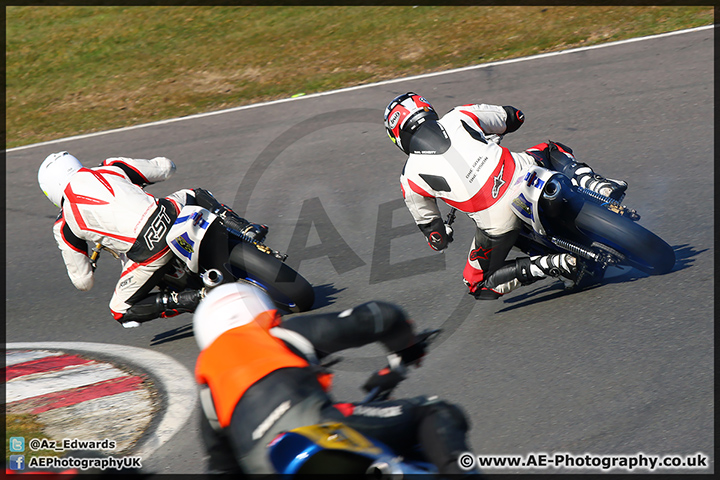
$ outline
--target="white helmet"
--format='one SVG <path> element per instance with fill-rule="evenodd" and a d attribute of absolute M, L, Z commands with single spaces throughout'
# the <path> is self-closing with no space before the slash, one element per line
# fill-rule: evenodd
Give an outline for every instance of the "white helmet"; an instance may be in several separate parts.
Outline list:
<path fill-rule="evenodd" d="M 262 313 L 276 308 L 269 296 L 260 288 L 244 283 L 227 283 L 212 289 L 208 294 L 199 304 L 194 314 L 193 321 L 194 336 L 200 350 L 204 350 L 217 338 L 226 331 L 249 323 Z"/>
<path fill-rule="evenodd" d="M 72 176 L 83 167 L 83 166 L 77 158 L 65 151 L 48 155 L 41 165 L 38 171 L 38 182 L 42 190 L 49 199 L 58 207 L 60 207 L 64 191 Z"/>

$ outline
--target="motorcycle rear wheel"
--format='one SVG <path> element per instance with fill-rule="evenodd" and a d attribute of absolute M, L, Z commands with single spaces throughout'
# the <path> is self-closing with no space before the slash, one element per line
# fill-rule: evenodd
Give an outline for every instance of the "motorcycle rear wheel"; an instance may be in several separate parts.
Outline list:
<path fill-rule="evenodd" d="M 254 245 L 242 242 L 236 245 L 231 252 L 229 259 L 231 265 L 247 273 L 247 280 L 264 289 L 278 306 L 291 312 L 303 312 L 311 309 L 315 299 L 314 291 L 310 283 L 291 267 L 272 255 L 262 252 Z"/>
<path fill-rule="evenodd" d="M 576 227 L 584 234 L 594 241 L 604 244 L 621 253 L 626 257 L 623 262 L 649 275 L 656 275 L 668 273 L 674 267 L 676 259 L 673 248 L 659 237 L 630 219 L 612 212 L 602 206 L 588 202 L 583 205 L 575 220 Z"/>

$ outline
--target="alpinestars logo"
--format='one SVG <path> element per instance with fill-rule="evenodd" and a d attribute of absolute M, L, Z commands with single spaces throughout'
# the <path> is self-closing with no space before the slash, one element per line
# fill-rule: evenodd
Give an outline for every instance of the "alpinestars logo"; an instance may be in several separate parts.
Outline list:
<path fill-rule="evenodd" d="M 476 249 L 472 250 L 469 255 L 469 261 L 489 260 L 489 254 L 492 250 L 492 248 L 488 249 L 485 249 L 481 246 Z"/>
<path fill-rule="evenodd" d="M 507 182 L 503 180 L 504 164 L 503 164 L 500 171 L 496 177 L 494 177 L 494 185 L 492 191 L 492 196 L 493 198 L 497 198 L 499 194 L 499 192 L 502 187 L 502 186 Z"/>

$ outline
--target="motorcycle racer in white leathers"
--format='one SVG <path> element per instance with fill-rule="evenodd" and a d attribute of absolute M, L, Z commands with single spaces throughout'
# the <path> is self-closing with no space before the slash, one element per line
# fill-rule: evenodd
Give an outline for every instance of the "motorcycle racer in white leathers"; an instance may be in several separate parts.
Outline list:
<path fill-rule="evenodd" d="M 464 282 L 476 299 L 495 299 L 522 285 L 526 285 L 549 275 L 563 277 L 569 286 L 577 275 L 576 258 L 569 254 L 555 254 L 530 258 L 526 257 L 505 261 L 517 238 L 521 224 L 510 208 L 511 197 L 505 194 L 509 187 L 533 165 L 537 164 L 563 173 L 584 187 L 614 198 L 620 198 L 627 187 L 627 183 L 606 179 L 594 173 L 588 165 L 576 162 L 571 149 L 559 143 L 550 142 L 537 145 L 524 152 L 513 152 L 498 144 L 505 134 L 516 131 L 524 122 L 524 114 L 514 107 L 483 104 L 472 104 L 455 107 L 440 119 L 426 98 L 410 91 L 393 99 L 385 109 L 384 122 L 389 137 L 408 157 L 400 179 L 403 197 L 414 220 L 434 250 L 443 251 L 453 239 L 452 229 L 444 223 L 437 205 L 437 198 L 468 215 L 476 224 L 476 232 L 463 273 Z"/>
<path fill-rule="evenodd" d="M 66 266 L 68 275 L 76 288 L 82 291 L 90 290 L 94 283 L 94 268 L 87 242 L 98 243 L 118 253 L 122 264 L 122 271 L 109 304 L 113 317 L 125 327 L 134 327 L 145 321 L 160 317 L 168 317 L 194 310 L 202 296 L 202 290 L 188 290 L 177 293 L 150 293 L 162 276 L 172 272 L 173 253 L 168 246 L 165 237 L 183 206 L 187 204 L 196 205 L 200 198 L 213 198 L 207 191 L 200 189 L 182 189 L 165 198 L 156 198 L 143 190 L 144 186 L 165 180 L 177 169 L 172 161 L 164 157 L 156 157 L 149 160 L 120 157 L 106 158 L 99 167 L 85 168 L 76 157 L 65 151 L 48 155 L 38 170 L 38 181 L 42 190 L 61 211 L 53 227 L 54 236 Z M 227 233 L 219 224 L 206 234 L 209 242 Z M 222 263 L 215 267 L 223 271 Z"/>

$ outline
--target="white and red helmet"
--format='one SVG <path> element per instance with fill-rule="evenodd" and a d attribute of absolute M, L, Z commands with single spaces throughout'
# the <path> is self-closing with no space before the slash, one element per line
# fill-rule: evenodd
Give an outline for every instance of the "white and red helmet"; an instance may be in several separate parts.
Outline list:
<path fill-rule="evenodd" d="M 397 97 L 390 102 L 386 108 L 384 114 L 384 123 L 388 134 L 390 138 L 404 153 L 408 153 L 410 139 L 418 127 L 427 120 L 437 120 L 438 116 L 431 104 L 424 97 L 412 92 L 408 92 Z"/>

